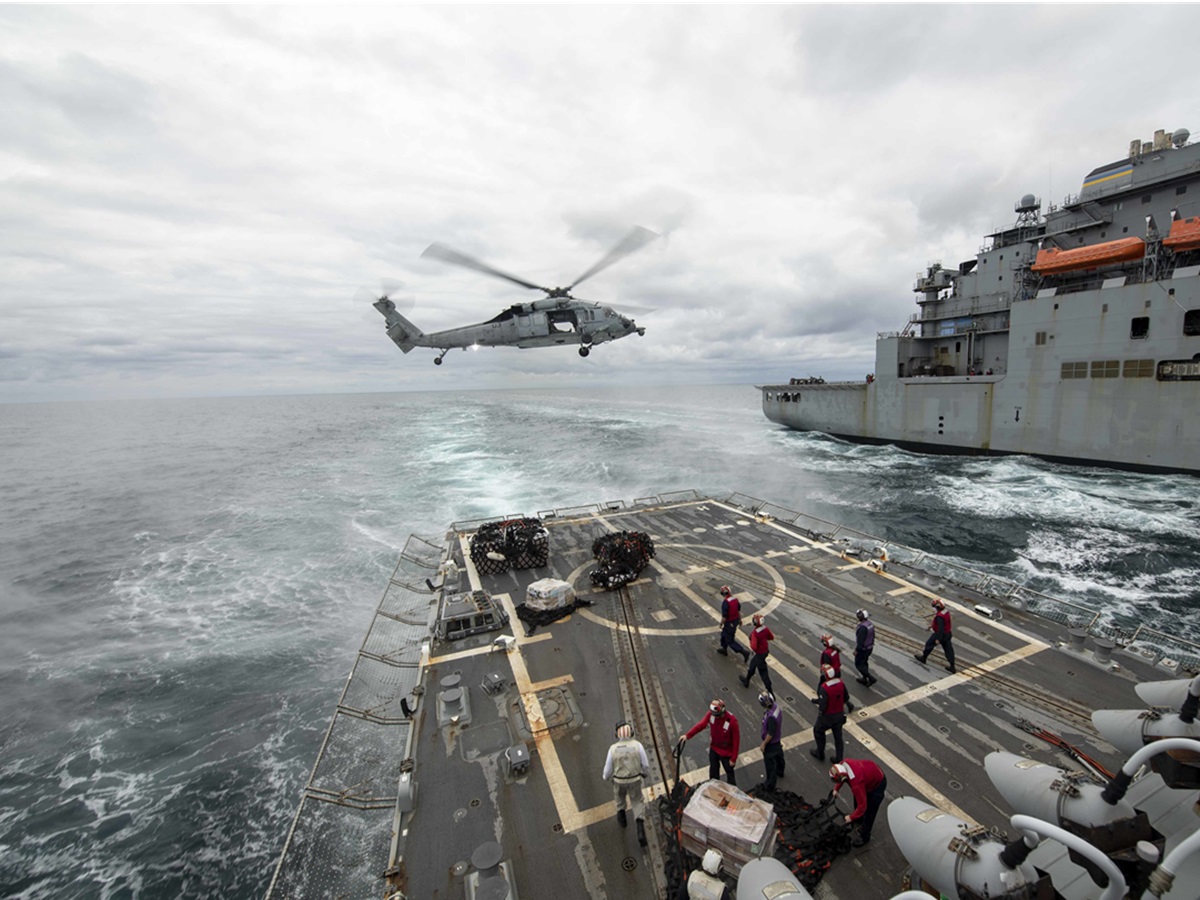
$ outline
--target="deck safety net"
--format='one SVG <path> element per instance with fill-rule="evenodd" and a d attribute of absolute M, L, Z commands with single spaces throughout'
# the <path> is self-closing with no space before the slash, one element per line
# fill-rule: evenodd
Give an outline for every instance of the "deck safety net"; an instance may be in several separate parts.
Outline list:
<path fill-rule="evenodd" d="M 444 545 L 412 535 L 406 545 L 369 628 L 331 722 L 293 822 L 267 895 L 268 899 L 386 897 L 390 889 L 384 877 L 391 864 L 401 774 L 411 769 L 411 713 L 420 701 L 421 655 L 436 608 L 436 595 L 425 581 L 434 579 L 444 555 Z"/>

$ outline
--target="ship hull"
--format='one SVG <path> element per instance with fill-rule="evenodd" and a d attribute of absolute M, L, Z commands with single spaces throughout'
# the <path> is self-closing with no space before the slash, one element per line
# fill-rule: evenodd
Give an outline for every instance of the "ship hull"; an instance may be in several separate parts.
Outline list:
<path fill-rule="evenodd" d="M 772 421 L 796 430 L 822 432 L 853 442 L 894 445 L 921 452 L 984 455 L 1026 454 L 1070 464 L 1101 465 L 1137 471 L 1200 473 L 1200 418 L 1197 414 L 1196 356 L 1200 353 L 1200 336 L 1187 335 L 1181 321 L 1187 310 L 1200 308 L 1200 278 L 1192 276 L 1168 281 L 1171 295 L 1154 283 L 1033 299 L 1013 305 L 1005 371 L 1001 374 L 902 377 L 906 350 L 903 336 L 882 337 L 877 345 L 876 374 L 871 382 L 773 385 L 762 387 L 763 413 Z M 1130 322 L 1145 317 L 1146 336 L 1131 337 Z"/>

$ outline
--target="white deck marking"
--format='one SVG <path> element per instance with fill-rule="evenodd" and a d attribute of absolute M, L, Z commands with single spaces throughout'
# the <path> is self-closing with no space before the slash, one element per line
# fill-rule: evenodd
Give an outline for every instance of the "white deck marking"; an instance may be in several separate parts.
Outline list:
<path fill-rule="evenodd" d="M 954 674 L 856 711 L 854 719 L 849 718 L 843 732 L 870 749 L 877 758 L 929 801 L 945 811 L 966 821 L 974 823 L 974 819 L 863 730 L 859 723 L 914 702 L 926 700 L 932 695 L 986 673 L 997 670 L 1049 648 L 1049 644 L 992 620 L 978 620 L 979 625 L 986 625 L 1023 642 L 1021 647 L 970 667 L 972 671 Z M 931 599 L 940 599 L 947 606 L 965 614 L 967 607 L 889 573 L 876 573 L 900 585 L 888 593 L 889 597 L 915 592 Z M 774 522 L 769 522 L 771 527 L 798 540 L 809 542 L 813 549 L 822 549 L 834 556 L 841 556 L 841 549 L 832 549 L 830 544 L 812 541 Z M 804 733 L 784 739 L 785 750 L 806 742 L 810 738 Z M 867 567 L 865 563 L 855 562 L 836 568 L 841 571 Z M 797 683 L 785 667 L 779 666 L 779 670 L 790 683 Z M 707 768 L 698 771 L 707 774 Z"/>
<path fill-rule="evenodd" d="M 520 648 L 523 644 L 551 637 L 545 632 L 530 638 L 514 633 L 519 646 L 507 656 L 530 724 L 563 829 L 568 833 L 615 816 L 615 803 L 611 801 L 581 812 L 574 799 L 535 692 L 570 680 L 570 675 L 535 683 L 531 682 Z M 977 672 L 960 672 L 859 710 L 873 717 L 901 707 L 988 672 L 993 671 L 1048 648 L 1050 644 L 1034 639 L 990 619 L 985 624 L 1025 642 L 1024 646 L 971 667 Z M 857 721 L 848 720 L 843 732 L 870 749 L 877 758 L 927 800 L 950 814 L 969 822 L 976 821 L 862 729 Z M 775 658 L 772 669 L 806 698 L 813 696 L 808 685 Z M 783 601 L 785 588 L 779 575 L 772 567 L 766 566 L 777 586 L 763 613 L 771 611 Z M 880 573 L 902 586 L 891 594 L 917 592 L 934 599 L 938 595 L 886 573 Z M 708 633 L 712 626 L 695 629 L 641 629 L 642 634 L 673 635 Z M 695 592 L 682 586 L 678 588 L 717 622 L 720 614 Z M 810 743 L 811 733 L 806 729 L 782 740 L 785 751 Z M 470 560 L 465 538 L 460 537 L 469 578 L 473 590 L 480 589 L 479 577 Z M 762 760 L 758 746 L 738 755 L 739 764 L 750 764 Z M 579 614 L 592 622 L 614 628 L 618 626 L 584 608 Z M 665 781 L 646 786 L 643 793 L 647 801 L 666 789 Z M 680 774 L 690 780 L 708 778 L 707 765 Z M 517 617 L 509 594 L 496 595 L 514 621 Z M 830 545 L 810 541 L 811 548 L 839 555 Z M 770 526 L 799 540 L 808 540 L 771 521 Z M 734 564 L 722 563 L 713 567 L 689 567 L 689 571 L 706 571 Z M 966 606 L 938 597 L 949 607 L 965 612 Z M 663 575 L 670 572 L 653 559 L 650 564 Z M 602 517 L 598 521 L 613 531 L 618 530 Z M 839 569 L 843 570 L 866 566 L 859 562 Z M 740 554 L 750 562 L 762 562 L 748 554 Z M 572 572 L 572 583 L 583 569 Z"/>

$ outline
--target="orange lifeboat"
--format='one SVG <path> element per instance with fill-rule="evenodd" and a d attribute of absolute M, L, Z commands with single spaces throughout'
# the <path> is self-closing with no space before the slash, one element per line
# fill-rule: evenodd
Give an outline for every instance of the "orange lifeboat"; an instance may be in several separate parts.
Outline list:
<path fill-rule="evenodd" d="M 1163 239 L 1163 245 L 1177 253 L 1191 250 L 1200 249 L 1200 216 L 1173 220 L 1168 237 Z"/>
<path fill-rule="evenodd" d="M 1134 237 L 1067 250 L 1053 248 L 1045 249 L 1038 252 L 1032 271 L 1041 274 L 1058 274 L 1079 269 L 1092 268 L 1144 258 L 1145 244 L 1143 239 Z"/>

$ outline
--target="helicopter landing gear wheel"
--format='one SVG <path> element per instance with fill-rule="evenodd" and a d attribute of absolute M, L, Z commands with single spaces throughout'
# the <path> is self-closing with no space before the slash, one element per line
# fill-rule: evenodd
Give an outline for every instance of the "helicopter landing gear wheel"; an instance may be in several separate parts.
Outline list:
<path fill-rule="evenodd" d="M 441 355 L 434 360 L 435 365 L 442 365 L 443 361 Z"/>
<path fill-rule="evenodd" d="M 590 352 L 590 348 L 586 346 L 581 346 L 578 352 L 581 357 L 587 357 Z"/>
<path fill-rule="evenodd" d="M 448 348 L 442 350 L 441 354 L 435 358 L 434 363 L 439 366 L 443 364 L 443 358 L 446 354 L 448 352 Z"/>

